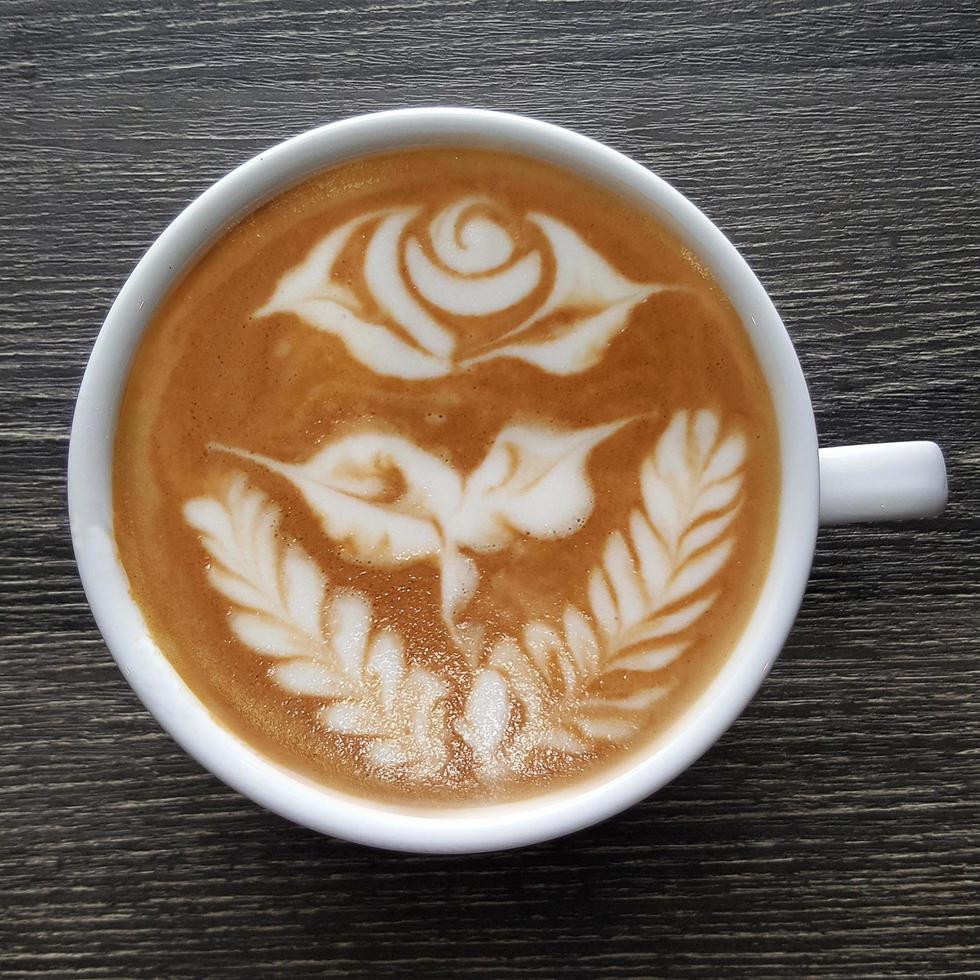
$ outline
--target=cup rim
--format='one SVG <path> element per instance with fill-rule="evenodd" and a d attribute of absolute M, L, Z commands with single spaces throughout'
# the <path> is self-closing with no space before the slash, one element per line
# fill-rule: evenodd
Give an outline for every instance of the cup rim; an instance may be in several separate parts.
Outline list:
<path fill-rule="evenodd" d="M 306 827 L 363 844 L 395 850 L 429 853 L 469 853 L 521 846 L 561 836 L 606 819 L 659 790 L 704 753 L 745 709 L 776 659 L 795 619 L 809 574 L 816 537 L 819 489 L 816 429 L 807 387 L 789 335 L 762 285 L 726 236 L 693 204 L 656 174 L 609 147 L 575 132 L 525 116 L 468 108 L 413 108 L 367 114 L 323 125 L 280 143 L 245 162 L 202 192 L 155 240 L 122 287 L 99 332 L 80 387 L 71 432 L 68 463 L 69 518 L 79 575 L 98 627 L 127 681 L 157 721 L 191 756 L 226 783 L 264 807 Z M 669 225 L 711 271 L 740 314 L 772 393 L 779 428 L 782 477 L 776 539 L 765 584 L 745 630 L 723 666 L 696 701 L 650 745 L 582 784 L 509 803 L 455 807 L 428 813 L 383 805 L 336 791 L 276 764 L 223 727 L 188 688 L 152 640 L 132 597 L 112 539 L 111 466 L 116 420 L 130 362 L 158 301 L 203 250 L 242 215 L 314 171 L 372 153 L 411 147 L 453 144 L 503 148 L 549 161 L 600 182 L 649 209 Z"/>

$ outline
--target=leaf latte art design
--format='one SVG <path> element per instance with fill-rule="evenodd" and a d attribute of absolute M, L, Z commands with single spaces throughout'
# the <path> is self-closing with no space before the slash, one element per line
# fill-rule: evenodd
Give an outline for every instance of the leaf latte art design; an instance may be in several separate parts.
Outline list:
<path fill-rule="evenodd" d="M 595 447 L 623 427 L 629 419 L 582 430 L 562 431 L 540 426 L 513 425 L 500 432 L 481 464 L 465 480 L 449 465 L 404 437 L 371 432 L 345 437 L 325 447 L 304 464 L 291 464 L 229 447 L 215 447 L 266 467 L 289 480 L 302 494 L 327 535 L 334 540 L 349 559 L 374 566 L 395 567 L 430 560 L 439 566 L 442 616 L 453 634 L 456 621 L 478 587 L 479 573 L 475 560 L 463 551 L 480 554 L 502 550 L 519 536 L 553 540 L 571 535 L 591 513 L 595 498 L 585 475 L 586 458 Z"/>
<path fill-rule="evenodd" d="M 300 263 L 282 276 L 271 299 L 255 313 L 260 317 L 286 312 L 342 341 L 350 355 L 377 373 L 412 381 L 443 376 L 498 358 L 518 359 L 557 375 L 576 374 L 596 364 L 615 335 L 624 328 L 634 307 L 651 295 L 671 287 L 633 282 L 618 272 L 573 229 L 545 213 L 514 214 L 498 203 L 483 197 L 465 197 L 449 204 L 427 222 L 419 206 L 369 211 L 333 229 L 314 246 Z M 488 333 L 481 324 L 503 317 L 503 325 Z M 337 272 L 353 263 L 357 274 Z"/>
<path fill-rule="evenodd" d="M 281 539 L 279 508 L 238 474 L 222 498 L 201 497 L 186 502 L 184 513 L 209 555 L 208 580 L 232 607 L 228 628 L 243 645 L 272 661 L 271 676 L 286 693 L 316 699 L 318 721 L 328 732 L 358 741 L 368 770 L 412 781 L 439 779 L 458 751 L 467 751 L 484 781 L 493 782 L 524 771 L 536 752 L 555 751 L 573 756 L 629 739 L 649 720 L 651 707 L 669 691 L 661 673 L 697 642 L 696 624 L 717 598 L 712 584 L 728 561 L 734 538 L 733 524 L 742 499 L 746 441 L 740 433 L 723 433 L 715 413 L 678 411 L 639 468 L 639 499 L 622 529 L 609 534 L 584 584 L 585 604 L 568 603 L 555 621 L 531 620 L 517 635 L 497 638 L 478 651 L 452 683 L 419 661 L 440 651 L 412 651 L 409 639 L 389 627 L 379 627 L 370 598 L 357 590 L 332 585 L 304 547 Z M 496 527 L 503 507 L 483 482 L 480 506 L 467 512 L 471 536 L 456 534 L 450 550 L 476 564 L 476 529 Z M 372 456 L 370 452 L 353 465 L 324 466 L 317 456 L 316 477 L 346 475 L 348 492 L 372 492 Z M 445 549 L 455 514 L 467 513 L 462 502 L 474 474 L 460 484 L 457 510 L 445 509 L 430 520 L 434 537 L 419 536 L 426 548 Z M 390 549 L 398 549 L 398 529 L 376 524 L 374 535 Z M 631 677 L 629 696 L 609 693 L 608 679 Z M 572 456 L 597 438 L 594 430 L 583 430 Z M 536 443 L 535 482 L 547 451 Z M 585 478 L 574 463 L 568 485 Z M 407 465 L 401 476 L 411 494 Z M 507 472 L 522 472 L 519 459 Z M 566 451 L 573 434 L 562 434 Z M 507 548 L 507 534 L 494 547 Z M 319 499 L 326 508 L 339 500 Z"/>
<path fill-rule="evenodd" d="M 323 726 L 338 733 L 355 735 L 367 741 L 365 759 L 376 768 L 400 767 L 418 780 L 436 775 L 448 760 L 445 711 L 442 701 L 449 689 L 435 675 L 421 667 L 406 668 L 403 639 L 391 630 L 374 628 L 371 604 L 363 595 L 349 590 L 331 590 L 326 578 L 307 552 L 297 544 L 282 546 L 278 538 L 279 510 L 262 492 L 248 488 L 243 476 L 234 478 L 224 502 L 202 497 L 185 504 L 184 517 L 201 535 L 202 543 L 213 559 L 208 571 L 209 582 L 237 607 L 228 621 L 238 640 L 259 654 L 277 660 L 272 676 L 285 691 L 330 701 L 318 714 Z"/>
<path fill-rule="evenodd" d="M 612 533 L 588 579 L 588 610 L 568 604 L 558 625 L 532 621 L 519 637 L 500 640 L 492 648 L 486 668 L 476 677 L 463 720 L 456 726 L 488 773 L 516 769 L 533 750 L 546 748 L 579 755 L 597 741 L 619 742 L 635 733 L 648 709 L 667 692 L 654 681 L 626 698 L 609 698 L 598 687 L 608 674 L 628 672 L 654 676 L 681 656 L 690 645 L 689 631 L 716 599 L 709 585 L 728 559 L 734 539 L 729 530 L 738 510 L 746 445 L 740 433 L 719 440 L 719 421 L 712 412 L 678 412 L 640 470 L 642 504 L 631 512 L 627 528 Z M 521 706 L 524 724 L 508 741 L 509 722 L 515 705 Z"/>

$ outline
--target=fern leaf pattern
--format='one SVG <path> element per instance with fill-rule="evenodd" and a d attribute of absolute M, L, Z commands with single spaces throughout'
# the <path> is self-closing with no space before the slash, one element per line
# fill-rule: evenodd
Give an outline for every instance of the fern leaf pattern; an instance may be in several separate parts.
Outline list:
<path fill-rule="evenodd" d="M 535 622 L 527 625 L 520 638 L 497 641 L 482 672 L 494 681 L 476 679 L 464 722 L 456 724 L 487 776 L 493 777 L 521 766 L 531 752 L 544 748 L 579 755 L 597 742 L 619 742 L 634 734 L 651 706 L 669 691 L 657 676 L 690 648 L 692 629 L 717 598 L 711 585 L 729 557 L 733 542 L 732 526 L 741 500 L 746 443 L 740 432 L 722 435 L 719 419 L 711 410 L 677 412 L 640 469 L 641 503 L 630 513 L 627 527 L 608 536 L 600 560 L 587 576 L 588 609 L 568 604 L 558 626 Z M 626 698 L 604 695 L 602 680 L 613 674 L 636 673 L 649 679 Z M 521 729 L 509 738 L 505 735 L 514 704 L 520 705 Z M 483 740 L 471 739 L 477 718 L 483 720 Z M 488 739 L 486 731 L 500 734 Z"/>
<path fill-rule="evenodd" d="M 376 770 L 396 770 L 419 780 L 436 777 L 449 760 L 445 700 L 449 687 L 429 670 L 406 664 L 403 641 L 395 631 L 375 628 L 370 600 L 356 591 L 333 589 L 309 554 L 298 543 L 282 544 L 279 539 L 279 509 L 260 491 L 249 488 L 243 476 L 234 477 L 224 500 L 200 497 L 185 503 L 184 517 L 198 532 L 211 560 L 207 573 L 210 584 L 234 606 L 228 625 L 238 640 L 258 654 L 275 660 L 272 676 L 286 692 L 323 700 L 317 716 L 324 727 L 338 734 L 355 737 L 363 743 L 364 759 Z"/>

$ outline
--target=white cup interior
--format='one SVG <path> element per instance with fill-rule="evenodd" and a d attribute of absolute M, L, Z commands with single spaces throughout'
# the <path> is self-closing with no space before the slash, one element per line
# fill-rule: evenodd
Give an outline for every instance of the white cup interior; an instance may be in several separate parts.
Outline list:
<path fill-rule="evenodd" d="M 741 713 L 777 657 L 794 620 L 808 577 L 816 533 L 819 496 L 816 431 L 807 389 L 789 337 L 767 294 L 735 248 L 697 208 L 650 171 L 603 145 L 572 132 L 525 117 L 470 109 L 409 109 L 358 117 L 309 131 L 256 156 L 213 185 L 178 216 L 144 255 L 112 306 L 95 345 L 80 390 L 71 434 L 68 473 L 70 523 L 79 572 L 98 626 L 126 679 L 157 720 L 188 753 L 228 784 L 269 809 L 313 829 L 369 845 L 419 852 L 474 852 L 518 846 L 559 836 L 607 818 L 662 787 L 701 755 Z M 661 218 L 711 271 L 740 314 L 770 386 L 779 423 L 782 475 L 779 522 L 769 575 L 750 621 L 724 666 L 695 703 L 657 739 L 588 782 L 512 803 L 425 810 L 380 805 L 332 790 L 273 763 L 218 724 L 188 688 L 153 641 L 133 600 L 112 537 L 111 465 L 116 418 L 131 360 L 156 306 L 182 273 L 228 226 L 268 198 L 318 170 L 360 156 L 397 148 L 441 144 L 471 145 L 510 150 L 553 162 L 606 186 Z"/>

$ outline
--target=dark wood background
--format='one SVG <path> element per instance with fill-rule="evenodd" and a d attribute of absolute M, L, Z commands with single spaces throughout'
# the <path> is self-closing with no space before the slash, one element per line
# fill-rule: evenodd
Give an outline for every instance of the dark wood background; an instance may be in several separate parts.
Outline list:
<path fill-rule="evenodd" d="M 0 969 L 9 977 L 385 976 L 746 978 L 980 976 L 980 640 L 980 374 L 978 9 L 975 2 L 527 2 L 448 0 L 285 0 L 281 3 L 0 0 L 0 796 Z M 801 354 L 825 442 L 934 438 L 948 451 L 952 504 L 937 521 L 822 532 L 808 596 L 781 661 L 746 715 L 706 757 L 656 797 L 605 825 L 541 847 L 474 858 L 416 857 L 375 852 L 313 834 L 262 811 L 202 771 L 159 731 L 115 669 L 90 616 L 74 570 L 63 485 L 72 402 L 100 321 L 133 264 L 170 218 L 217 177 L 262 148 L 315 124 L 368 110 L 415 104 L 462 104 L 518 110 L 585 131 L 651 166 L 705 209 L 746 255 L 779 307 Z"/>

